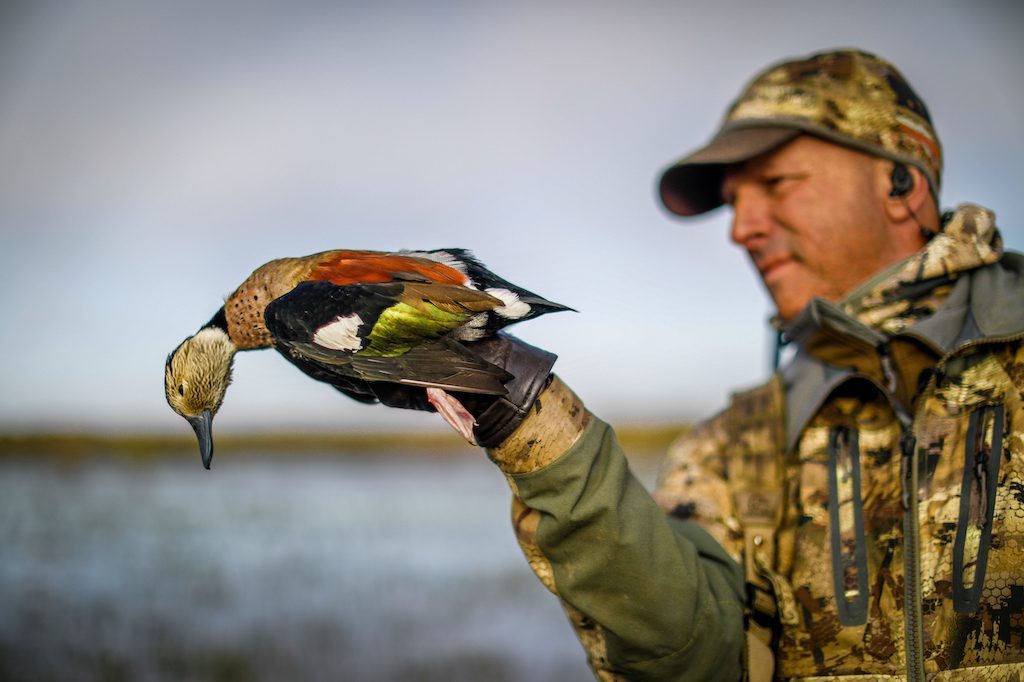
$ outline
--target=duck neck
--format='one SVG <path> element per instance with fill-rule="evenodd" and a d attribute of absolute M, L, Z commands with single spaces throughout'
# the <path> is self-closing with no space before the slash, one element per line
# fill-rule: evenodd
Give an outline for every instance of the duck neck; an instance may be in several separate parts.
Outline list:
<path fill-rule="evenodd" d="M 207 328 L 211 327 L 219 329 L 223 331 L 227 334 L 228 330 L 226 315 L 224 307 L 222 305 L 211 319 L 202 328 Z"/>
<path fill-rule="evenodd" d="M 234 355 L 239 349 L 236 343 L 232 340 L 228 331 L 224 306 L 222 306 L 209 321 L 201 327 L 195 336 L 206 335 L 207 339 L 212 332 L 218 336 L 223 333 L 223 342 L 227 344 L 230 348 L 229 356 L 232 360 Z"/>

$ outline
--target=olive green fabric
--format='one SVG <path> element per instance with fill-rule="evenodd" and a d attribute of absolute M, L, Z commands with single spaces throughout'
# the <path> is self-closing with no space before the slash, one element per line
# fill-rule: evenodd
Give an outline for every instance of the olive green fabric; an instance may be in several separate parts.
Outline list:
<path fill-rule="evenodd" d="M 535 537 L 538 547 L 551 565 L 555 589 L 563 600 L 598 623 L 604 634 L 609 668 L 627 680 L 739 680 L 743 642 L 743 571 L 699 525 L 665 516 L 633 474 L 611 428 L 592 416 L 583 434 L 564 455 L 538 471 L 510 476 L 523 504 L 541 514 Z"/>

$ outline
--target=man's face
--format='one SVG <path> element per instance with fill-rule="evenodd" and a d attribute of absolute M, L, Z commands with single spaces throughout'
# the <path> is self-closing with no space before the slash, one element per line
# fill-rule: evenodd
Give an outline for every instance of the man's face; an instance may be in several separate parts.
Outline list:
<path fill-rule="evenodd" d="M 775 303 L 782 320 L 793 319 L 815 296 L 836 302 L 877 271 L 910 255 L 896 243 L 885 212 L 891 163 L 805 134 L 777 149 L 726 170 L 722 189 L 724 198 L 734 209 L 731 239 L 746 249 Z"/>

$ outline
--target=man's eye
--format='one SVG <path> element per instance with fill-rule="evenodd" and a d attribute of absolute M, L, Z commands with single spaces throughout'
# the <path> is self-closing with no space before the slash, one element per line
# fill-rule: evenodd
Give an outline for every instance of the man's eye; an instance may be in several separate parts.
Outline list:
<path fill-rule="evenodd" d="M 793 174 L 782 174 L 778 175 L 767 176 L 764 180 L 764 183 L 769 190 L 775 191 L 783 187 L 787 183 L 800 179 L 804 176 Z"/>

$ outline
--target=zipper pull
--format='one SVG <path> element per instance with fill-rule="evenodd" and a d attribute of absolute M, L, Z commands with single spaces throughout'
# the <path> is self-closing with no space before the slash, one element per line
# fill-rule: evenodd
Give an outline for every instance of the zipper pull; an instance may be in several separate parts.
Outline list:
<path fill-rule="evenodd" d="M 913 464 L 912 459 L 913 450 L 916 446 L 916 441 L 911 430 L 905 426 L 901 426 L 900 441 L 900 447 L 903 470 L 903 475 L 901 478 L 901 500 L 904 511 L 910 511 L 910 490 L 912 473 L 911 468 Z"/>
<path fill-rule="evenodd" d="M 978 488 L 978 493 L 977 493 L 979 505 L 977 526 L 982 529 L 987 523 L 988 486 L 987 477 L 987 462 L 984 458 L 984 452 L 982 451 L 977 453 L 976 457 L 975 470 L 976 484 Z"/>
<path fill-rule="evenodd" d="M 989 502 L 988 483 L 989 463 L 991 452 L 985 445 L 986 437 L 989 431 L 989 417 L 993 410 L 990 406 L 978 409 L 978 426 L 976 436 L 973 444 L 974 456 L 973 472 L 977 491 L 978 510 L 977 527 L 982 528 L 987 524 L 987 509 Z"/>

